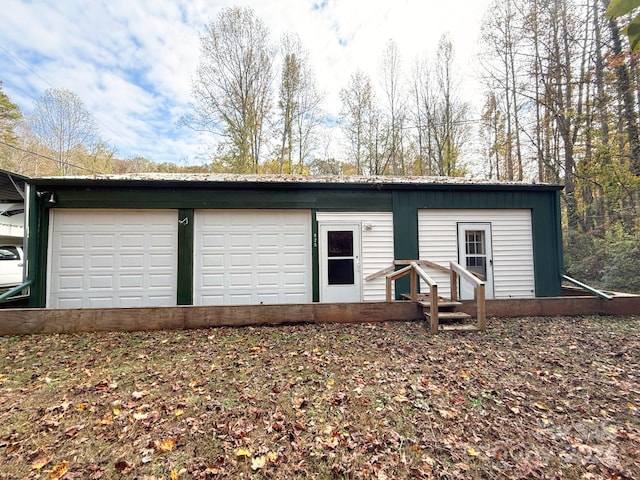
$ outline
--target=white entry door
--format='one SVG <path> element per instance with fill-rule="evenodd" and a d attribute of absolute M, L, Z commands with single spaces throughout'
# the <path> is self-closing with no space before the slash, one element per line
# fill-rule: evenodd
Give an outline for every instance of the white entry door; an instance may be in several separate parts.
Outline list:
<path fill-rule="evenodd" d="M 491 230 L 491 223 L 458 223 L 458 249 L 459 263 L 468 270 L 475 274 L 485 282 L 485 298 L 494 298 L 493 285 L 493 264 Z M 472 284 L 460 279 L 460 299 L 474 299 L 474 290 Z"/>
<path fill-rule="evenodd" d="M 358 302 L 362 300 L 360 264 L 361 246 L 360 234 L 362 227 L 358 224 L 320 224 L 319 225 L 319 254 L 321 287 L 320 292 L 320 302 Z"/>

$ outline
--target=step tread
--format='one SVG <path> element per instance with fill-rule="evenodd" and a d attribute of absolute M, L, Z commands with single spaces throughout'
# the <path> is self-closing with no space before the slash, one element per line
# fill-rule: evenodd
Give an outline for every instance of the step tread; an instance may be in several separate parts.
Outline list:
<path fill-rule="evenodd" d="M 478 326 L 470 324 L 466 324 L 464 325 L 439 325 L 439 331 L 465 331 L 463 332 L 479 331 L 479 330 Z"/>
<path fill-rule="evenodd" d="M 463 312 L 438 312 L 438 318 L 441 319 L 449 319 L 447 320 L 456 319 L 467 319 L 472 317 L 468 314 Z M 431 316 L 430 312 L 425 311 L 424 314 L 426 317 L 430 318 Z"/>
<path fill-rule="evenodd" d="M 445 300 L 439 300 L 438 303 L 438 307 L 453 307 L 462 305 L 462 303 L 457 301 Z M 430 302 L 428 301 L 421 301 L 417 302 L 422 306 L 425 307 L 430 307 Z"/>

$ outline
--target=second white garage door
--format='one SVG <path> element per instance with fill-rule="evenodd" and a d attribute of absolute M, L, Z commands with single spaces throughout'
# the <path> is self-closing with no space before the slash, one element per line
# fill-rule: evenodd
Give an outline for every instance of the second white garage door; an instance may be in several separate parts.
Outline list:
<path fill-rule="evenodd" d="M 303 303 L 312 302 L 311 270 L 311 216 L 309 211 L 291 211 L 269 210 L 254 211 L 238 210 L 195 210 L 194 286 L 194 305 L 222 305 Z"/>

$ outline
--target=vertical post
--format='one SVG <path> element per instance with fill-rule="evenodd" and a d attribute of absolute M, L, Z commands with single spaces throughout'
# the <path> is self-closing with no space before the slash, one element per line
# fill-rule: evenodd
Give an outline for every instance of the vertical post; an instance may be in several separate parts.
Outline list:
<path fill-rule="evenodd" d="M 391 278 L 387 277 L 386 280 L 386 302 L 391 302 L 392 294 L 392 282 Z"/>
<path fill-rule="evenodd" d="M 430 334 L 437 334 L 439 329 L 438 304 L 438 294 L 437 285 L 432 285 L 430 289 Z"/>
<path fill-rule="evenodd" d="M 417 273 L 415 269 L 414 269 L 412 264 L 412 267 L 410 271 L 410 291 L 411 301 L 413 302 L 417 302 L 418 298 L 417 297 Z"/>
<path fill-rule="evenodd" d="M 477 305 L 477 315 L 478 327 L 481 332 L 484 332 L 486 329 L 486 314 L 485 291 L 485 284 L 483 283 L 476 287 L 477 293 L 476 297 Z"/>
<path fill-rule="evenodd" d="M 458 299 L 457 287 L 458 281 L 457 276 L 458 278 L 457 272 L 454 270 L 453 265 L 450 265 L 450 297 L 453 302 L 457 301 Z"/>

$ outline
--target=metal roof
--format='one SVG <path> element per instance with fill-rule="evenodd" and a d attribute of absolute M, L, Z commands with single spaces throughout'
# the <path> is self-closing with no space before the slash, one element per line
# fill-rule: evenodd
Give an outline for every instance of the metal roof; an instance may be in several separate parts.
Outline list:
<path fill-rule="evenodd" d="M 235 174 L 197 173 L 133 173 L 119 175 L 103 174 L 83 176 L 45 177 L 28 179 L 29 183 L 36 185 L 91 185 L 100 184 L 111 185 L 180 184 L 266 184 L 311 186 L 315 185 L 354 186 L 445 186 L 490 187 L 524 189 L 534 188 L 561 189 L 560 185 L 511 181 L 488 180 L 459 177 L 429 176 L 322 176 Z"/>
<path fill-rule="evenodd" d="M 23 193 L 24 195 L 25 183 L 27 177 L 0 169 L 0 203 L 20 203 L 24 202 Z"/>

